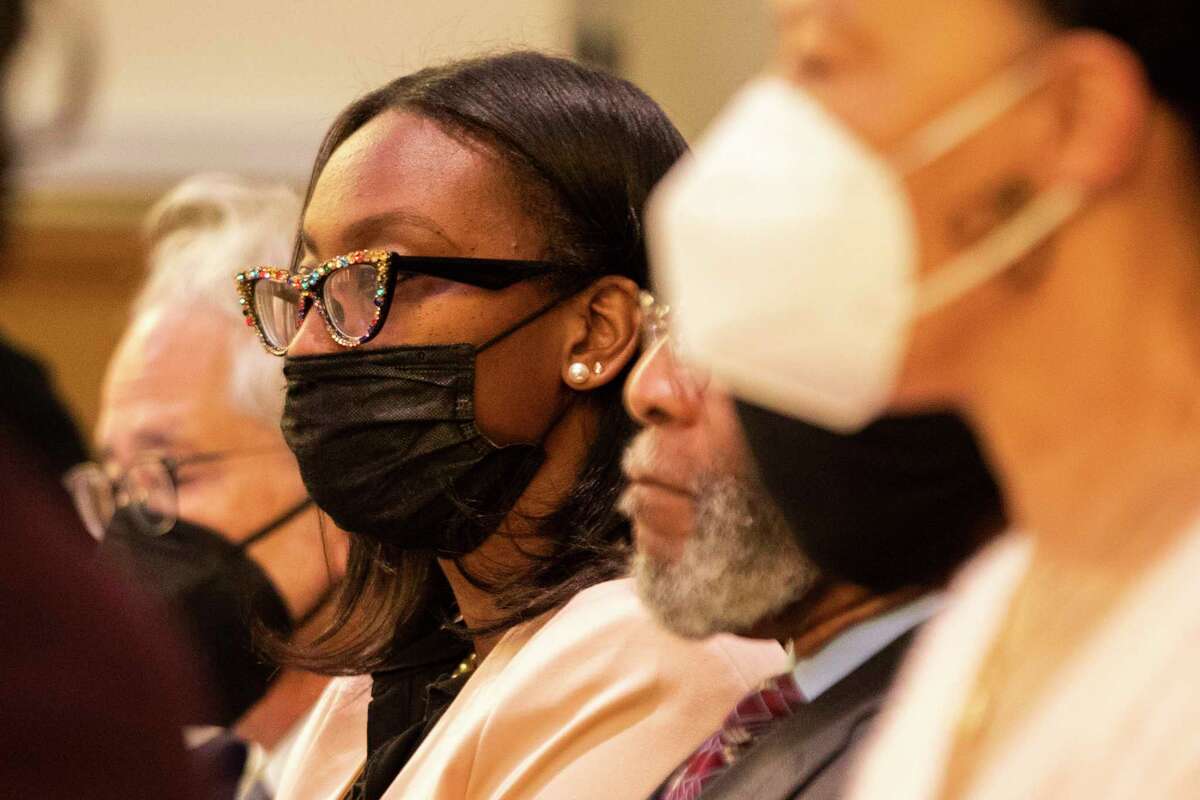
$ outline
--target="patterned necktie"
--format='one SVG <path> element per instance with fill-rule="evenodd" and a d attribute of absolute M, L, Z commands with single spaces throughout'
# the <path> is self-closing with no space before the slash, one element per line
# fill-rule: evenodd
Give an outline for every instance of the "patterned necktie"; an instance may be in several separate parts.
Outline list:
<path fill-rule="evenodd" d="M 710 737 L 663 783 L 652 800 L 694 800 L 700 796 L 705 786 L 724 772 L 750 749 L 754 743 L 773 728 L 775 722 L 788 717 L 806 701 L 790 672 L 767 679 L 757 690 L 750 693 L 739 702 L 725 719 L 721 729 Z"/>

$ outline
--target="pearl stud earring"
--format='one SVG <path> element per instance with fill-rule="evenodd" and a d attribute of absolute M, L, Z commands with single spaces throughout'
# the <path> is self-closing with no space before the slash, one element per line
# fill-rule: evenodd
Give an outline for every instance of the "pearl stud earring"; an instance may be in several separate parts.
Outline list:
<path fill-rule="evenodd" d="M 578 385 L 588 382 L 590 372 L 586 364 L 582 362 L 573 362 L 567 369 L 569 380 L 573 383 Z"/>

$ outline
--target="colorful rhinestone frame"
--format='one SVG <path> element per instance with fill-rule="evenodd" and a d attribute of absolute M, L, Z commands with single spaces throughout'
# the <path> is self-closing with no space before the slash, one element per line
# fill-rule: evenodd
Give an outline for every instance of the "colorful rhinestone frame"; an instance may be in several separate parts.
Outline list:
<path fill-rule="evenodd" d="M 375 336 L 386 314 L 391 294 L 392 262 L 393 254 L 379 250 L 360 250 L 328 260 L 309 272 L 298 274 L 272 267 L 256 267 L 238 274 L 235 278 L 241 309 L 247 325 L 253 327 L 265 348 L 274 355 L 281 356 L 286 354 L 288 347 L 276 347 L 266 335 L 254 301 L 255 285 L 262 280 L 271 280 L 289 284 L 298 292 L 296 324 L 298 330 L 314 304 L 331 338 L 340 345 L 350 347 L 361 345 Z M 373 316 L 364 335 L 350 338 L 337 329 L 327 313 L 321 293 L 321 286 L 328 277 L 338 270 L 367 264 L 375 269 L 376 278 Z"/>
<path fill-rule="evenodd" d="M 298 274 L 272 267 L 257 267 L 237 274 L 235 278 L 241 309 L 247 325 L 254 327 L 265 348 L 276 356 L 286 355 L 287 347 L 275 347 L 266 335 L 254 301 L 255 287 L 260 280 L 278 281 L 292 286 L 298 294 L 296 324 L 299 329 L 314 303 L 333 341 L 345 347 L 356 347 L 374 338 L 386 317 L 399 274 L 425 275 L 466 284 L 489 290 L 500 290 L 519 282 L 566 271 L 571 268 L 552 262 L 462 257 L 440 257 L 408 256 L 381 250 L 359 250 L 327 261 L 310 271 Z M 375 310 L 366 334 L 350 338 L 336 328 L 325 308 L 321 290 L 328 277 L 340 269 L 370 264 L 375 270 Z"/>
<path fill-rule="evenodd" d="M 264 347 L 273 355 L 281 356 L 285 354 L 286 348 L 276 348 L 268 339 L 259 320 L 254 300 L 255 286 L 260 280 L 271 280 L 294 283 L 294 277 L 286 270 L 269 267 L 258 267 L 236 274 L 235 279 L 239 303 L 245 324 L 253 328 Z"/>

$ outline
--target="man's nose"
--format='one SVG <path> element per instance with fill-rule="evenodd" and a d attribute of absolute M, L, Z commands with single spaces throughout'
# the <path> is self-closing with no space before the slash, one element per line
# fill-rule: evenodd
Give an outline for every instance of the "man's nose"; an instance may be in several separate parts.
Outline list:
<path fill-rule="evenodd" d="M 695 420 L 700 407 L 701 397 L 688 380 L 683 367 L 676 362 L 665 339 L 656 343 L 642 354 L 635 366 L 624 388 L 625 406 L 632 417 L 642 425 L 687 424 Z"/>

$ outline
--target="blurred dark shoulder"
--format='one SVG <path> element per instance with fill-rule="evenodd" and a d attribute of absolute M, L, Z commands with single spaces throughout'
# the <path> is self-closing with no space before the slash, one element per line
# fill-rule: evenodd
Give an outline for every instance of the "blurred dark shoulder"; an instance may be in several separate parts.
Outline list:
<path fill-rule="evenodd" d="M 87 459 L 87 448 L 76 424 L 57 394 L 46 368 L 34 358 L 20 351 L 0 338 L 0 433 L 26 451 L 29 457 L 51 473 L 60 476 L 71 467 Z"/>
<path fill-rule="evenodd" d="M 203 767 L 185 752 L 180 731 L 190 713 L 203 707 L 199 681 L 163 618 L 94 559 L 94 541 L 85 533 L 56 476 L 37 467 L 20 446 L 0 434 L 0 625 L 5 637 L 0 658 L 0 748 L 11 757 L 0 761 L 0 796 L 121 800 L 137 797 L 191 800 L 212 797 Z"/>

